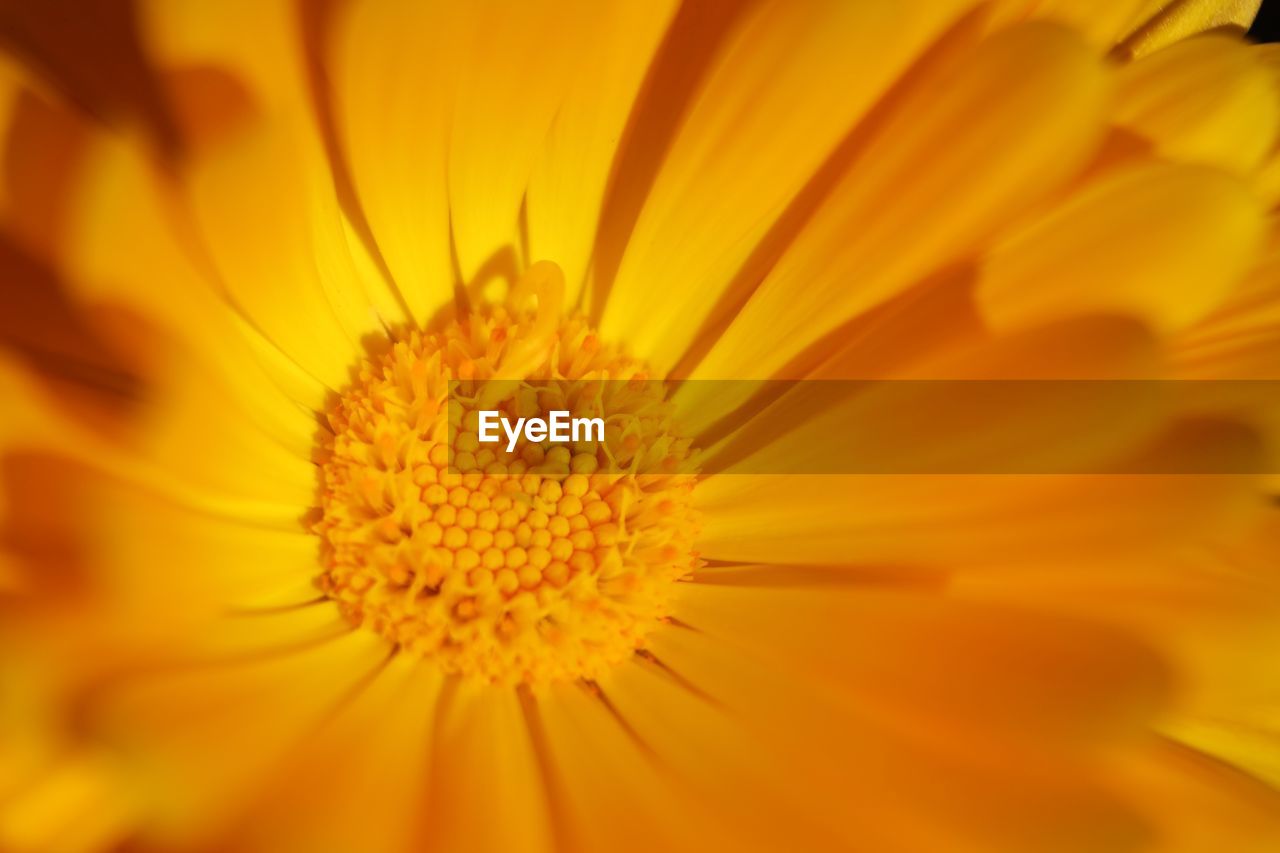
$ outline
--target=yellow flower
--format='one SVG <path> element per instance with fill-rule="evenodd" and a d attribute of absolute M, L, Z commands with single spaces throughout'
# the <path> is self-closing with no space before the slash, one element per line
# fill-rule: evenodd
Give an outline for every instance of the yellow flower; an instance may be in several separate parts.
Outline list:
<path fill-rule="evenodd" d="M 1262 851 L 1280 850 L 1280 595 L 1273 565 L 1280 525 L 1265 457 L 1280 425 L 1270 385 L 1204 383 L 1184 401 L 1113 396 L 1104 411 L 1059 424 L 1029 402 L 1001 426 L 955 404 L 951 382 L 799 413 L 804 393 L 716 420 L 690 396 L 716 379 L 910 379 L 1277 379 L 1280 351 L 1280 108 L 1277 54 L 1242 39 L 1250 3 L 798 0 L 594 2 L 144 2 L 135 23 L 148 74 L 90 52 L 80 65 L 39 9 L 5 35 L 25 59 L 0 59 L 6 326 L 0 429 L 0 847 L 6 850 L 527 851 L 553 850 Z M 534 383 L 628 382 L 603 405 L 613 444 L 525 445 L 513 460 L 479 445 L 475 409 L 525 406 Z M 1047 429 L 1070 436 L 1072 458 L 1209 474 L 927 474 L 931 463 L 981 467 L 1006 451 L 995 439 Z M 863 452 L 904 475 L 761 473 L 825 428 L 859 423 Z M 493 380 L 458 416 L 446 418 L 450 381 Z"/>

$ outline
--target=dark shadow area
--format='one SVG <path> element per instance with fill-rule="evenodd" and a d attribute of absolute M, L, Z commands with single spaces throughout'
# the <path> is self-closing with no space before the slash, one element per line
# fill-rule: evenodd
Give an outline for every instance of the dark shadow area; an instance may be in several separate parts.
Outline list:
<path fill-rule="evenodd" d="M 1275 42 L 1280 41 L 1280 0 L 1264 0 L 1252 27 L 1249 32 L 1249 36 L 1257 42 Z"/>
<path fill-rule="evenodd" d="M 129 0 L 0 0 L 0 45 L 32 65 L 76 105 L 102 121 L 113 124 L 123 120 L 135 120 L 151 130 L 162 150 L 176 151 L 177 135 L 163 95 L 145 60 L 139 37 L 134 4 Z"/>

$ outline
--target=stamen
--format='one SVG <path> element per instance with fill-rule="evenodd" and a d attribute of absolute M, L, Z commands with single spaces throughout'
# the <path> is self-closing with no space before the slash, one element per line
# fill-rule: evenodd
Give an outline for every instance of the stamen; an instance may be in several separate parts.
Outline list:
<path fill-rule="evenodd" d="M 325 571 L 317 582 L 353 624 L 371 627 L 397 645 L 435 661 L 443 670 L 497 683 L 526 683 L 595 678 L 642 647 L 649 632 L 668 617 L 678 583 L 696 567 L 690 474 L 631 474 L 651 452 L 683 462 L 690 444 L 678 434 L 657 382 L 631 395 L 596 395 L 623 460 L 612 459 L 605 443 L 550 445 L 520 443 L 513 458 L 477 441 L 477 410 L 517 406 L 532 382 L 584 383 L 603 376 L 621 380 L 644 378 L 645 366 L 598 342 L 581 317 L 560 318 L 564 279 L 554 264 L 536 264 L 513 289 L 505 305 L 485 308 L 432 334 L 411 331 L 383 356 L 365 364 L 328 417 L 333 433 L 322 443 L 322 517 L 315 529 L 323 537 Z M 482 380 L 478 399 L 448 401 L 449 382 L 457 378 Z"/>

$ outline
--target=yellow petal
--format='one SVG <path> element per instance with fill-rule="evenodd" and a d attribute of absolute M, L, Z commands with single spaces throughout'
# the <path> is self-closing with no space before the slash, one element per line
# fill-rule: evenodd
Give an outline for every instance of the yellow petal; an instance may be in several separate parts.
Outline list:
<path fill-rule="evenodd" d="M 520 207 L 529 179 L 574 76 L 583 74 L 581 46 L 604 38 L 609 19 L 586 0 L 553 5 L 504 3 L 499 0 L 482 0 L 467 5 L 466 22 L 448 37 L 456 40 L 457 85 L 449 137 L 448 160 L 449 207 L 455 247 L 464 282 L 473 280 L 483 264 L 504 247 L 517 245 Z"/>
<path fill-rule="evenodd" d="M 957 68 L 945 68 L 945 82 L 928 80 L 903 100 L 897 112 L 865 150 L 694 373 L 695 378 L 769 377 L 827 332 L 915 284 L 934 271 L 971 254 L 1000 227 L 1078 170 L 1099 139 L 1107 79 L 1099 60 L 1069 32 L 1036 23 L 1011 29 L 986 41 Z"/>
<path fill-rule="evenodd" d="M 283 356 L 226 303 L 195 259 L 196 251 L 183 233 L 171 189 L 162 182 L 154 167 L 132 143 L 99 135 L 94 138 L 79 174 L 62 264 L 71 293 L 85 304 L 121 306 L 161 331 L 169 346 L 179 343 L 201 360 L 212 379 L 235 391 L 237 397 L 271 433 L 298 447 L 310 442 L 315 420 L 300 405 L 316 410 L 325 404 L 325 387 Z"/>
<path fill-rule="evenodd" d="M 197 513 L 122 485 L 86 476 L 81 489 L 87 518 L 67 520 L 72 529 L 87 537 L 89 586 L 110 586 L 113 597 L 98 604 L 103 616 L 127 625 L 141 620 L 150 631 L 162 625 L 202 627 L 211 620 L 222 620 L 237 609 L 300 606 L 320 598 L 313 581 L 320 572 L 319 540 L 299 525 L 292 530 L 275 530 Z M 181 555 L 182 570 L 174 571 L 174 555 Z"/>
<path fill-rule="evenodd" d="M 311 460 L 311 446 L 298 441 L 282 443 L 255 422 L 250 412 L 241 406 L 234 393 L 208 381 L 206 373 L 176 352 L 155 379 L 155 395 L 140 406 L 139 456 L 195 489 L 252 500 L 295 506 L 298 518 L 315 502 L 318 486 L 318 472 Z M 314 422 L 308 438 L 314 443 L 320 429 Z"/>
<path fill-rule="evenodd" d="M 931 4 L 819 3 L 766 2 L 755 8 L 730 36 L 696 96 L 646 199 L 607 297 L 600 329 L 606 337 L 626 340 L 660 372 L 669 370 L 687 347 L 724 290 L 787 204 L 798 194 L 842 138 L 927 45 L 950 23 L 952 13 Z"/>
<path fill-rule="evenodd" d="M 0 430 L 0 449 L 7 457 L 22 454 L 42 454 L 50 458 L 68 460 L 148 492 L 163 496 L 193 510 L 231 519 L 251 519 L 256 523 L 296 530 L 300 514 L 306 507 L 297 503 L 216 491 L 185 481 L 182 476 L 158 466 L 154 458 L 111 442 L 73 417 L 62 408 L 63 403 L 24 370 L 0 358 L 0 388 L 6 399 L 16 401 Z M 270 493 L 272 485 L 254 479 L 245 467 L 240 467 L 241 481 L 249 493 Z M 252 440 L 263 440 L 260 434 Z"/>
<path fill-rule="evenodd" d="M 995 24 L 1032 18 L 1068 26 L 1081 32 L 1101 48 L 1108 49 L 1150 16 L 1165 0 L 1029 0 L 999 0 L 993 4 L 992 19 Z"/>
<path fill-rule="evenodd" d="M 1178 685 L 1175 706 L 1162 724 L 1162 729 L 1228 759 L 1249 772 L 1268 774 L 1280 750 L 1262 747 L 1272 736 L 1280 694 L 1275 688 L 1280 661 L 1255 651 L 1280 643 L 1280 593 L 1272 576 L 1271 557 L 1280 538 L 1280 513 L 1269 512 L 1255 530 L 1245 531 L 1214 549 L 1068 563 L 1050 568 L 1019 566 L 1014 571 L 968 572 L 955 577 L 950 588 L 956 595 L 1044 608 L 1118 625 L 1160 649 Z M 1244 749 L 1252 741 L 1259 749 Z"/>
<path fill-rule="evenodd" d="M 1175 366 L 1181 376 L 1192 378 L 1246 379 L 1280 378 L 1280 361 L 1264 358 L 1268 350 L 1280 344 L 1280 229 L 1272 222 L 1261 256 L 1245 278 L 1218 309 L 1198 323 L 1183 331 L 1170 342 Z"/>
<path fill-rule="evenodd" d="M 589 32 L 574 49 L 576 67 L 582 70 L 568 79 L 560 106 L 531 170 L 526 201 L 530 260 L 552 260 L 564 271 L 567 286 L 566 301 L 573 305 L 585 278 L 611 165 L 626 121 L 657 46 L 677 6 L 672 0 L 634 4 L 588 4 L 572 14 L 585 16 Z"/>
<path fill-rule="evenodd" d="M 258 784 L 346 695 L 386 664 L 387 645 L 373 632 L 348 632 L 338 639 L 303 650 L 271 653 L 223 666 L 196 667 L 126 680 L 95 696 L 86 714 L 102 737 L 114 744 L 138 770 L 138 782 L 145 792 L 148 820 L 142 833 L 153 845 L 170 849 L 191 844 L 220 830 L 251 802 Z"/>
<path fill-rule="evenodd" d="M 1116 47 L 1119 55 L 1140 57 L 1202 32 L 1218 28 L 1232 28 L 1242 31 L 1247 30 L 1257 14 L 1262 0 L 1167 0 L 1150 10 L 1149 17 Z"/>
<path fill-rule="evenodd" d="M 1265 160 L 1255 179 L 1258 192 L 1274 206 L 1280 197 L 1280 146 L 1276 146 Z M 1259 61 L 1267 71 L 1273 92 L 1280 92 L 1280 45 L 1272 43 L 1253 46 Z"/>
<path fill-rule="evenodd" d="M 316 213 L 336 216 L 336 204 L 326 211 L 316 203 L 320 190 L 308 182 L 308 175 L 319 181 L 320 166 L 310 159 L 315 149 L 287 127 L 264 124 L 248 127 L 214 148 L 203 151 L 191 167 L 189 180 L 195 216 L 227 297 L 263 335 L 303 369 L 331 389 L 341 389 L 349 380 L 351 369 L 361 351 L 357 329 L 345 328 L 325 283 L 327 276 L 335 277 L 334 288 L 357 287 L 350 268 L 322 269 L 321 263 L 341 257 L 343 252 L 324 245 L 325 238 L 342 232 L 336 223 L 320 226 Z M 360 328 L 375 326 L 376 318 L 361 318 Z"/>
<path fill-rule="evenodd" d="M 1238 179 L 1207 168 L 1158 164 L 1133 167 L 1108 175 L 1007 237 L 985 257 L 978 297 L 984 315 L 995 328 L 1016 328 L 1073 314 L 1104 312 L 1129 313 L 1166 332 L 1187 326 L 1215 308 L 1253 262 L 1263 234 L 1264 218 L 1258 202 Z"/>
<path fill-rule="evenodd" d="M 197 128 L 186 142 L 193 151 L 203 151 L 237 129 L 236 122 L 225 122 L 218 133 L 201 132 L 219 108 L 205 104 L 211 74 L 214 85 L 235 91 L 247 89 L 247 101 L 238 122 L 269 119 L 285 160 L 269 176 L 279 182 L 274 188 L 257 188 L 258 198 L 279 197 L 287 206 L 276 212 L 292 214 L 288 224 L 300 234 L 309 231 L 323 288 L 347 332 L 357 338 L 381 331 L 382 325 L 400 325 L 408 319 L 397 292 L 388 284 L 338 202 L 336 182 L 321 141 L 328 127 L 313 107 L 306 49 L 312 28 L 323 24 L 322 14 L 283 0 L 268 0 L 262 3 L 231 2 L 208 8 L 161 2 L 144 2 L 139 10 L 145 37 L 157 63 L 168 72 L 165 80 L 178 107 L 198 114 L 178 117 Z M 256 21 L 251 33 L 246 33 L 243 22 L 249 17 Z M 193 66 L 204 78 L 191 79 Z"/>
<path fill-rule="evenodd" d="M 182 654 L 201 657 L 237 652 L 252 644 L 296 642 L 298 635 L 329 636 L 346 627 L 334 606 L 319 603 L 313 580 L 319 572 L 317 539 L 301 531 L 270 530 L 177 507 L 169 500 L 101 474 L 46 457 L 6 457 L 5 488 L 21 502 L 5 514 L 2 548 L 18 557 L 24 605 L 20 613 L 23 637 L 40 636 L 51 659 L 58 658 L 72 672 L 101 673 L 138 660 Z"/>
<path fill-rule="evenodd" d="M 0 807 L 0 845 L 14 853 L 35 853 L 54 849 L 68 853 L 93 853 L 124 842 L 132 828 L 138 807 L 136 792 L 129 788 L 125 769 L 109 755 L 84 749 L 46 770 L 38 780 Z"/>
<path fill-rule="evenodd" d="M 459 4 L 361 2 L 348 4 L 332 23 L 333 40 L 330 50 L 336 133 L 350 170 L 354 188 L 377 245 L 413 320 L 422 325 L 451 300 L 454 276 L 450 254 L 446 156 L 452 95 L 456 74 L 458 19 L 470 13 Z"/>
<path fill-rule="evenodd" d="M 298 7 L 286 0 L 230 0 L 216 4 L 174 3 L 163 0 L 139 0 L 136 12 L 143 41 L 152 61 L 163 67 L 213 65 L 231 72 L 250 89 L 255 100 L 279 107 L 291 102 L 295 105 L 305 99 L 306 85 Z"/>
<path fill-rule="evenodd" d="M 1241 39 L 1209 34 L 1175 44 L 1121 68 L 1115 116 L 1117 124 L 1149 140 L 1158 154 L 1172 160 L 1218 166 L 1230 171 L 1247 174 L 1258 168 L 1274 147 L 1280 122 L 1280 104 L 1271 75 L 1262 63 L 1261 54 Z"/>
<path fill-rule="evenodd" d="M 1202 719 L 1178 720 L 1167 727 L 1171 735 L 1208 755 L 1223 759 L 1235 767 L 1252 774 L 1276 790 L 1280 790 L 1280 737 L 1280 703 L 1273 697 L 1269 704 L 1256 705 L 1230 714 L 1224 719 Z"/>

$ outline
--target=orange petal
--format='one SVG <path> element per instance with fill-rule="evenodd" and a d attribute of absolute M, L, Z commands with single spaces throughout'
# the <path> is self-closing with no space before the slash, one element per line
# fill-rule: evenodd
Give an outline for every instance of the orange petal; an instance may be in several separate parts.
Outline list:
<path fill-rule="evenodd" d="M 1042 609 L 986 605 L 955 600 L 932 591 L 888 590 L 849 585 L 807 590 L 694 583 L 682 592 L 677 616 L 712 642 L 722 643 L 844 694 L 863 711 L 890 724 L 949 732 L 960 739 L 1034 743 L 1039 751 L 1111 748 L 1116 740 L 1144 729 L 1167 700 L 1169 681 L 1160 658 L 1127 633 L 1087 619 L 1047 615 Z M 669 635 L 684 640 L 689 632 Z"/>
<path fill-rule="evenodd" d="M 433 764 L 430 801 L 424 813 L 432 819 L 424 822 L 429 848 L 453 851 L 523 850 L 538 853 L 554 849 L 547 790 L 533 742 L 516 691 L 463 682 L 440 709 L 436 740 L 438 761 Z M 495 809 L 501 809 L 503 820 L 491 819 Z"/>

